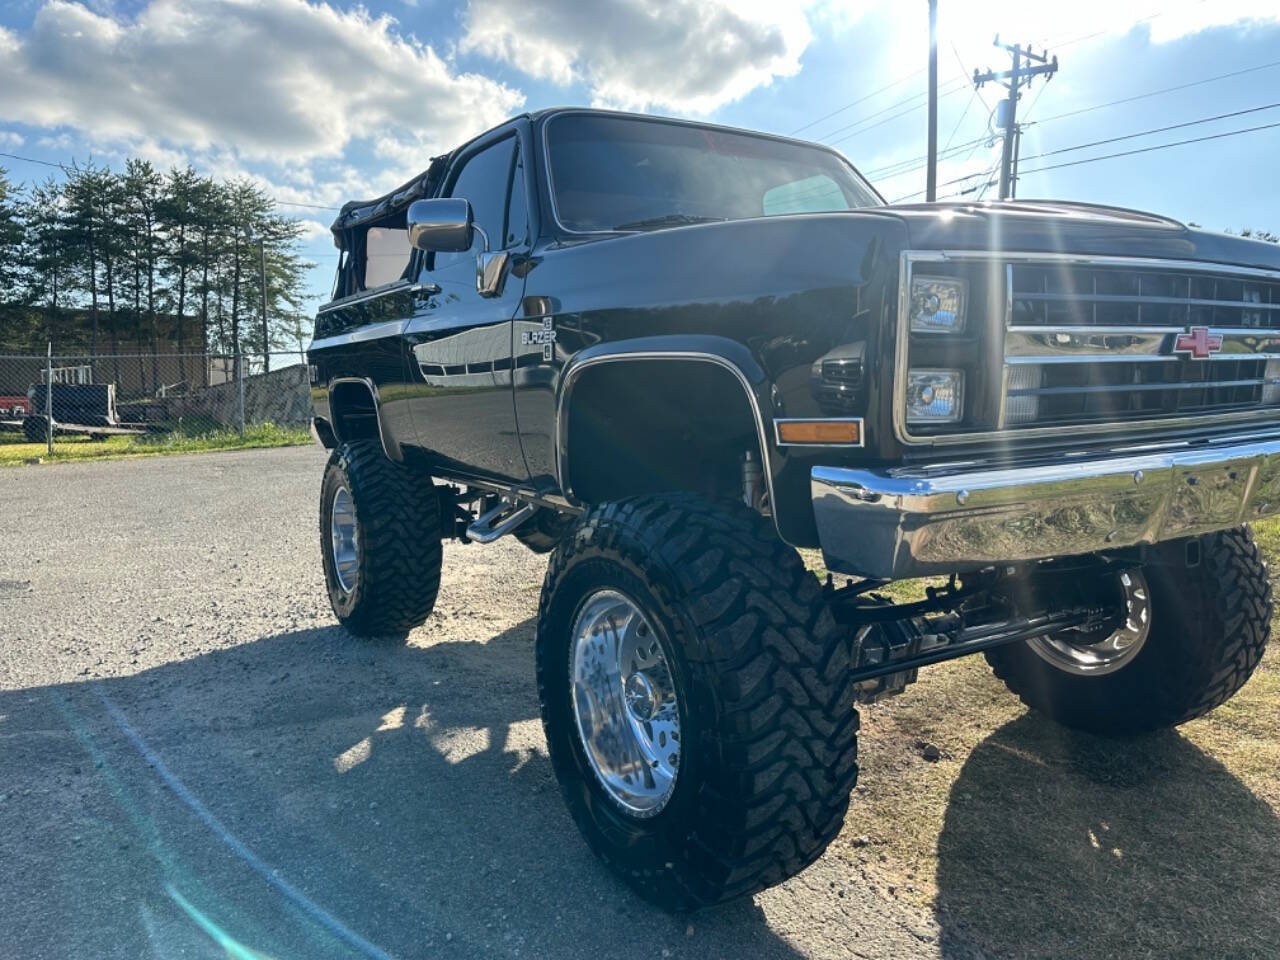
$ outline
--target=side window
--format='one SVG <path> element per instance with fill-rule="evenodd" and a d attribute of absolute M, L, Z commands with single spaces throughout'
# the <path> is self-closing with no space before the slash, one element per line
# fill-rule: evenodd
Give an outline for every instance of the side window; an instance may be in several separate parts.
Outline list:
<path fill-rule="evenodd" d="M 407 230 L 376 227 L 370 227 L 366 233 L 366 259 L 364 289 L 369 290 L 401 279 L 412 252 L 408 242 Z"/>
<path fill-rule="evenodd" d="M 512 136 L 490 146 L 468 158 L 445 196 L 466 198 L 471 204 L 474 222 L 487 234 L 494 249 L 501 249 L 503 245 L 506 217 L 508 191 L 517 139 Z M 473 265 L 476 254 L 483 249 L 483 241 L 477 231 L 470 252 L 440 252 L 435 255 L 435 268 L 440 269 L 464 259 Z"/>

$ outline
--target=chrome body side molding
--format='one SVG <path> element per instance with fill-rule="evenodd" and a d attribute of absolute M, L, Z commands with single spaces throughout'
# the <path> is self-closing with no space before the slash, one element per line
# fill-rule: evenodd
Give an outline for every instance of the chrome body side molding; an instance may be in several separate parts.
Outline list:
<path fill-rule="evenodd" d="M 1264 438 L 1098 458 L 1069 458 L 1028 466 L 985 467 L 972 464 L 922 469 L 861 469 L 814 467 L 811 473 L 811 497 L 824 558 L 829 569 L 879 578 L 894 579 L 978 569 L 988 566 L 1075 555 L 1151 543 L 1224 529 L 1280 512 L 1280 434 Z"/>
<path fill-rule="evenodd" d="M 318 314 L 330 312 L 334 310 L 341 309 L 391 294 L 406 292 L 431 294 L 440 293 L 440 287 L 434 283 L 414 283 L 406 280 L 402 280 L 335 300 L 323 305 L 317 310 Z"/>

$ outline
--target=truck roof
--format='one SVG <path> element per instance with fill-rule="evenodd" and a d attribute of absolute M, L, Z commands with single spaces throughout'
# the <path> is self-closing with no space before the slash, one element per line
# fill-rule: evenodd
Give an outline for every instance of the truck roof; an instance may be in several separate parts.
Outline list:
<path fill-rule="evenodd" d="M 375 222 L 409 205 L 414 200 L 431 196 L 453 156 L 500 127 L 523 118 L 533 123 L 555 114 L 571 111 L 575 113 L 592 113 L 604 116 L 627 117 L 689 124 L 706 128 L 800 143 L 836 152 L 826 145 L 791 137 L 738 127 L 657 115 L 575 106 L 553 106 L 516 114 L 474 136 L 447 153 L 431 158 L 426 170 L 384 195 L 371 199 L 347 201 L 331 227 L 337 247 L 342 248 L 342 231 Z"/>

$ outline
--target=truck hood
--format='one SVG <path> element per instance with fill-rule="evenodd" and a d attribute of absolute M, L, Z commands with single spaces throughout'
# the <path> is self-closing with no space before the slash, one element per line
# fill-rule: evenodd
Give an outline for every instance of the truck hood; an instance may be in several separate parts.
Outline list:
<path fill-rule="evenodd" d="M 1025 200 L 982 203 L 920 204 L 881 207 L 878 212 L 899 218 L 907 228 L 911 249 L 1000 250 L 1011 252 L 1051 252 L 1081 255 L 1146 257 L 1189 260 L 1280 270 L 1280 245 L 1192 228 L 1177 221 L 1149 213 L 1120 208 L 1052 200 Z"/>

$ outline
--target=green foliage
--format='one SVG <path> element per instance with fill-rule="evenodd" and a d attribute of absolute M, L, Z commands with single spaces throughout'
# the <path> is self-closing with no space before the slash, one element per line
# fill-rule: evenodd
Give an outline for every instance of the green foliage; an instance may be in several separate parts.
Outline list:
<path fill-rule="evenodd" d="M 273 202 L 258 185 L 246 178 L 224 182 L 200 176 L 188 166 L 161 174 L 148 162 L 131 158 L 122 173 L 92 164 L 67 168 L 64 176 L 16 190 L 0 168 L 0 352 L 42 353 L 50 340 L 56 353 L 222 353 L 296 349 L 308 334 L 304 272 L 311 266 L 298 255 L 301 225 L 275 211 Z M 261 253 L 265 253 L 267 330 L 261 322 Z"/>
<path fill-rule="evenodd" d="M 1261 230 L 1256 230 L 1252 228 L 1244 228 L 1241 232 L 1241 237 L 1255 239 L 1273 243 L 1280 243 L 1280 235 L 1273 232 Z"/>
<path fill-rule="evenodd" d="M 81 436 L 57 436 L 52 461 L 104 459 L 305 445 L 313 442 L 308 430 L 281 426 L 266 422 L 246 427 L 243 438 L 236 430 L 218 426 L 184 424 L 169 432 L 134 437 L 114 436 L 101 441 Z M 0 433 L 0 466 L 20 466 L 35 458 L 49 462 L 46 443 L 26 443 L 20 433 Z"/>

